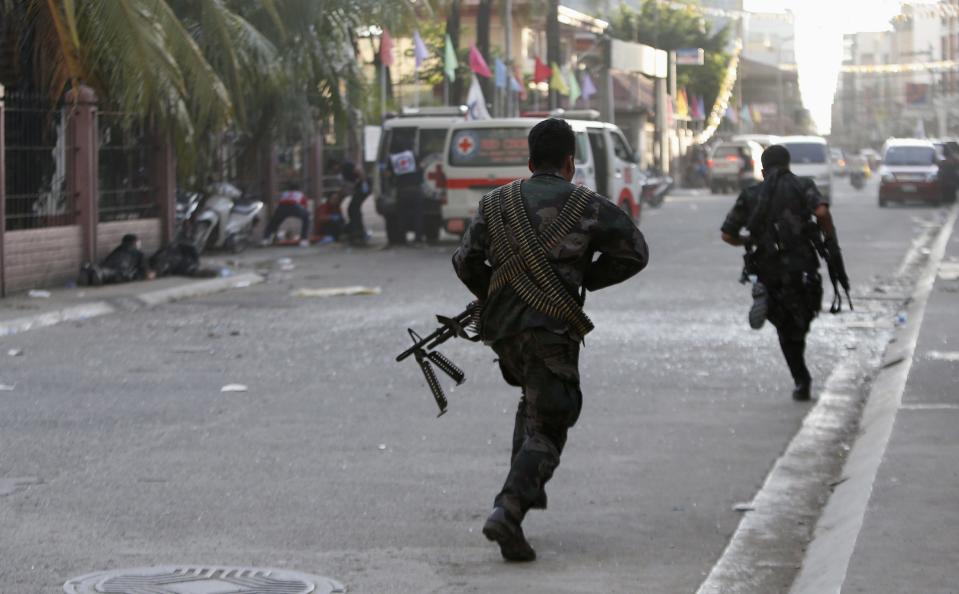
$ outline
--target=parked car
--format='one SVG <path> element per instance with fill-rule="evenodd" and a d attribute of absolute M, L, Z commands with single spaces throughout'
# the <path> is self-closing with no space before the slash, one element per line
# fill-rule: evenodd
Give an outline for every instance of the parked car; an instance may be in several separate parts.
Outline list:
<path fill-rule="evenodd" d="M 444 162 L 446 190 L 446 200 L 442 214 L 446 230 L 451 233 L 463 234 L 483 195 L 493 189 L 511 181 L 529 176 L 527 135 L 540 118 L 505 118 L 457 123 L 450 128 Z M 576 135 L 576 175 L 574 183 L 588 187 L 609 198 L 638 221 L 640 217 L 642 189 L 647 178 L 640 172 L 636 157 L 619 128 L 612 124 L 596 121 L 568 120 Z"/>
<path fill-rule="evenodd" d="M 882 163 L 879 168 L 880 184 L 878 202 L 880 207 L 885 207 L 891 202 L 920 201 L 939 205 L 941 196 L 938 180 L 938 165 L 937 152 L 934 144 L 928 140 L 914 139 L 890 139 L 885 143 L 882 153 Z"/>
<path fill-rule="evenodd" d="M 414 221 L 398 200 L 398 181 L 391 157 L 410 151 L 413 157 L 408 176 L 423 194 L 422 231 L 428 241 L 434 241 L 438 238 L 442 223 L 442 209 L 445 196 L 444 188 L 443 153 L 448 131 L 454 123 L 464 121 L 467 108 L 463 107 L 411 109 L 403 111 L 399 117 L 389 119 L 384 122 L 377 154 L 377 161 L 373 179 L 373 189 L 377 213 L 385 218 L 387 237 L 391 243 L 403 243 L 407 232 L 413 230 Z"/>
<path fill-rule="evenodd" d="M 712 193 L 735 192 L 762 181 L 761 155 L 764 149 L 759 143 L 749 140 L 721 142 L 714 147 L 707 164 L 710 173 L 709 183 Z"/>
<path fill-rule="evenodd" d="M 795 175 L 812 179 L 827 203 L 831 203 L 832 193 L 832 167 L 828 145 L 824 138 L 816 136 L 790 136 L 782 138 L 780 144 L 786 148 L 790 154 L 791 170 Z"/>
<path fill-rule="evenodd" d="M 834 175 L 842 177 L 849 174 L 848 162 L 842 149 L 836 148 L 829 148 L 830 156 L 833 173 Z"/>

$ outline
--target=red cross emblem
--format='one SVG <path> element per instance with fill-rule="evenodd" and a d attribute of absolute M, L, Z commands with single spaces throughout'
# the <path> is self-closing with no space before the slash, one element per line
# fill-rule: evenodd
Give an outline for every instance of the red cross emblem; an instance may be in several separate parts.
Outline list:
<path fill-rule="evenodd" d="M 435 184 L 435 186 L 439 189 L 445 188 L 446 184 L 446 177 L 441 164 L 438 164 L 427 173 L 427 180 Z"/>
<path fill-rule="evenodd" d="M 458 144 L 458 148 L 461 153 L 465 154 L 469 153 L 472 149 L 474 145 L 473 141 L 467 136 L 464 136 Z"/>

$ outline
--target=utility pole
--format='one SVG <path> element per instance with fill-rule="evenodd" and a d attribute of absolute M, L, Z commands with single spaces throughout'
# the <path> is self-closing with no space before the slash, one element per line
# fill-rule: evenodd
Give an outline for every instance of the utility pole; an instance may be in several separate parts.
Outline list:
<path fill-rule="evenodd" d="M 513 92 L 511 82 L 513 75 L 512 44 L 512 0 L 504 0 L 503 4 L 504 16 L 503 14 L 504 32 L 504 61 L 507 72 L 507 81 L 505 91 L 505 109 L 503 115 L 510 118 L 513 114 L 512 103 Z M 523 81 L 518 81 L 521 85 Z"/>

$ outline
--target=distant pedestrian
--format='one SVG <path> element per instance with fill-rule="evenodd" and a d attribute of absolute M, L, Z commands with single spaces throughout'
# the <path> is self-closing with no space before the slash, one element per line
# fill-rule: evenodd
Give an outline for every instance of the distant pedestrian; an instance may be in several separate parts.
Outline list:
<path fill-rule="evenodd" d="M 767 319 L 776 327 L 781 348 L 794 381 L 793 399 L 810 400 L 812 378 L 805 362 L 806 337 L 812 321 L 820 312 L 823 293 L 817 246 L 825 237 L 824 250 L 830 254 L 831 276 L 833 268 L 844 286 L 848 285 L 836 234 L 829 208 L 812 179 L 796 177 L 790 170 L 790 154 L 782 145 L 772 145 L 761 156 L 764 181 L 742 191 L 722 226 L 722 240 L 734 246 L 747 246 L 747 272 L 757 278 L 753 286 L 753 304 L 749 316 L 750 325 L 758 330 Z"/>
<path fill-rule="evenodd" d="M 370 194 L 370 190 L 366 176 L 362 168 L 347 159 L 339 165 L 338 169 L 342 182 L 340 194 L 341 200 L 348 198 L 350 203 L 347 208 L 348 220 L 346 230 L 350 243 L 354 245 L 365 245 L 367 241 L 367 231 L 364 225 L 362 210 L 363 203 Z"/>
<path fill-rule="evenodd" d="M 956 200 L 957 185 L 959 187 L 959 154 L 956 153 L 959 146 L 952 142 L 944 145 L 944 155 L 938 164 L 938 182 L 940 187 L 941 197 L 941 203 L 946 204 L 953 204 Z"/>
<path fill-rule="evenodd" d="M 310 223 L 309 202 L 307 196 L 302 192 L 299 182 L 292 181 L 287 184 L 287 190 L 281 193 L 276 208 L 263 235 L 263 246 L 272 244 L 274 235 L 285 220 L 289 218 L 297 218 L 301 220 L 300 247 L 310 247 Z"/>

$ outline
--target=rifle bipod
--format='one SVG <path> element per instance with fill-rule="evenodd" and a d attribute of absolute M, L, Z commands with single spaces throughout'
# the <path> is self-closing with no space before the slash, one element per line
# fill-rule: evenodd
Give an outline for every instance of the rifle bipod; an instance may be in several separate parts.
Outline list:
<path fill-rule="evenodd" d="M 447 411 L 448 402 L 445 393 L 433 368 L 434 364 L 460 386 L 465 380 L 465 373 L 447 357 L 434 349 L 451 338 L 462 338 L 472 341 L 479 341 L 478 335 L 470 335 L 467 330 L 476 328 L 475 321 L 478 317 L 478 304 L 472 303 L 462 312 L 453 318 L 437 315 L 436 317 L 441 326 L 426 337 L 422 337 L 413 330 L 407 329 L 414 344 L 395 359 L 398 363 L 411 356 L 414 357 L 440 410 L 439 417 Z"/>

